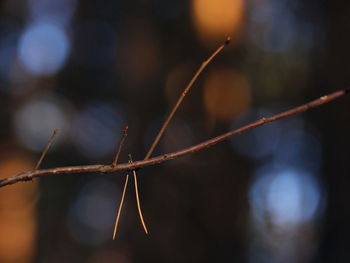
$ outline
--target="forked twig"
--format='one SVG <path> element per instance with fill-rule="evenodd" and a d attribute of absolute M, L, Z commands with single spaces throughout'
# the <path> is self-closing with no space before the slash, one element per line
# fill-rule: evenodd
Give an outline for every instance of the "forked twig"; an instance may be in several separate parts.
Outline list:
<path fill-rule="evenodd" d="M 113 240 L 115 239 L 119 222 L 119 220 L 121 212 L 123 205 L 124 200 L 127 187 L 128 184 L 129 174 L 126 174 L 126 179 L 124 185 L 122 196 L 118 210 L 116 219 L 113 233 Z"/>
<path fill-rule="evenodd" d="M 36 162 L 35 170 L 37 170 L 40 166 L 48 151 L 52 143 L 55 136 L 57 135 L 58 131 L 59 130 L 55 129 L 52 134 L 45 147 L 37 163 Z"/>
<path fill-rule="evenodd" d="M 138 211 L 140 219 L 141 222 L 144 230 L 147 235 L 148 233 L 148 231 L 145 222 L 143 218 L 143 216 L 140 203 L 138 188 L 137 177 L 136 172 L 137 171 L 133 170 L 132 171 L 134 178 L 135 193 L 136 197 Z M 132 157 L 130 153 L 129 156 L 129 163 L 132 164 Z"/>
<path fill-rule="evenodd" d="M 209 58 L 202 63 L 200 67 L 196 72 L 180 96 L 178 100 L 172 109 L 167 118 L 164 122 L 154 141 L 148 151 L 144 159 L 145 160 L 149 159 L 160 139 L 168 125 L 171 120 L 188 92 L 189 92 L 194 83 L 198 78 L 202 72 L 207 66 L 224 48 L 226 46 L 230 43 L 231 39 L 231 37 L 227 37 L 226 41 L 216 50 L 214 52 Z"/>

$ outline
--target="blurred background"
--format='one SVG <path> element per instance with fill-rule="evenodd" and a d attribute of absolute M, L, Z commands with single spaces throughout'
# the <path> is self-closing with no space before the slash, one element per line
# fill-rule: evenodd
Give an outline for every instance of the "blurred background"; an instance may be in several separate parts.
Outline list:
<path fill-rule="evenodd" d="M 122 127 L 128 124 L 130 133 L 120 161 L 127 162 L 127 153 L 132 153 L 134 160 L 142 159 L 165 117 L 200 64 L 231 34 L 233 41 L 205 71 L 186 98 L 153 155 L 175 151 L 195 144 L 265 116 L 269 116 L 345 87 L 349 84 L 350 3 L 346 1 L 258 0 L 137 0 L 133 1 L 111 0 L 2 0 L 0 6 L 0 178 L 32 169 L 53 130 L 61 130 L 43 163 L 42 168 L 86 164 L 109 164 L 112 160 Z M 204 151 L 139 171 L 139 185 L 144 217 L 151 235 L 146 236 L 139 221 L 133 187 L 129 185 L 116 239 L 112 242 L 112 232 L 124 182 L 124 174 L 102 175 L 96 174 L 61 175 L 8 186 L 0 189 L 0 262 L 10 263 L 51 262 L 125 263 L 138 262 L 247 262 L 251 263 L 304 262 L 350 262 L 350 179 L 347 165 L 350 161 L 350 125 L 349 98 L 343 98 L 319 108 L 252 130 Z"/>

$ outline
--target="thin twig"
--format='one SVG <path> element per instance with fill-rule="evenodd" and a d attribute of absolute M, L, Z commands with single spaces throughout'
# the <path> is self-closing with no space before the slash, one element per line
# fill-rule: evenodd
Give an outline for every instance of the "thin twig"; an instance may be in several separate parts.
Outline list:
<path fill-rule="evenodd" d="M 95 172 L 102 173 L 110 173 L 120 171 L 127 171 L 161 163 L 173 159 L 197 152 L 214 145 L 231 137 L 271 122 L 301 113 L 308 110 L 327 103 L 350 93 L 350 89 L 344 89 L 321 97 L 303 105 L 291 109 L 270 117 L 264 118 L 244 126 L 198 144 L 176 152 L 165 154 L 146 160 L 137 161 L 132 163 L 125 163 L 114 166 L 108 165 L 88 165 L 78 166 L 62 167 L 47 169 L 29 171 L 20 173 L 0 180 L 0 187 L 24 181 L 28 181 L 34 178 L 50 175 L 52 175 L 82 173 L 91 173 Z"/>
<path fill-rule="evenodd" d="M 52 134 L 45 147 L 35 167 L 35 170 L 37 170 L 40 166 L 48 151 L 52 143 L 55 136 L 57 135 L 58 131 L 59 130 L 55 129 Z"/>
<path fill-rule="evenodd" d="M 143 216 L 140 203 L 138 188 L 137 177 L 136 172 L 137 171 L 133 170 L 132 171 L 134 178 L 135 193 L 136 197 L 138 211 L 141 222 L 144 230 L 147 235 L 148 233 L 148 231 L 145 222 L 143 218 Z M 129 156 L 129 163 L 132 164 L 132 157 L 130 153 Z"/>
<path fill-rule="evenodd" d="M 117 231 L 117 229 L 119 222 L 120 215 L 123 205 L 124 200 L 127 187 L 128 184 L 129 174 L 126 174 L 126 179 L 124 185 L 121 201 L 119 206 L 117 215 L 114 228 L 113 236 L 113 240 L 115 239 Z"/>
<path fill-rule="evenodd" d="M 168 125 L 171 120 L 182 102 L 187 94 L 190 90 L 194 83 L 198 78 L 202 72 L 207 66 L 224 48 L 226 46 L 230 43 L 231 39 L 231 37 L 227 37 L 226 41 L 206 60 L 202 63 L 200 67 L 194 75 L 180 96 L 178 100 L 172 109 L 167 118 L 164 122 L 154 141 L 148 151 L 144 159 L 145 160 L 149 159 L 160 139 Z"/>
<path fill-rule="evenodd" d="M 217 49 L 214 52 L 208 59 L 203 62 L 181 94 L 176 103 L 170 112 L 159 131 L 156 137 L 145 156 L 143 160 L 148 160 L 152 154 L 155 148 L 169 124 L 185 97 L 192 87 L 194 83 L 198 78 L 202 72 L 211 61 L 223 50 L 225 46 L 229 44 L 231 40 L 231 37 L 227 37 L 226 41 Z M 136 172 L 137 171 L 133 170 L 134 179 L 136 196 L 138 208 L 139 213 L 142 224 L 147 235 L 148 232 L 142 216 L 142 213 L 139 200 L 138 192 L 137 177 Z M 131 159 L 131 155 L 129 155 L 129 159 L 132 163 Z"/>
<path fill-rule="evenodd" d="M 121 151 L 125 141 L 128 134 L 127 135 L 128 126 L 125 126 L 122 131 L 122 133 L 120 141 L 119 140 L 117 151 L 114 159 L 112 163 L 113 168 L 115 165 L 116 167 L 117 162 L 118 162 Z"/>

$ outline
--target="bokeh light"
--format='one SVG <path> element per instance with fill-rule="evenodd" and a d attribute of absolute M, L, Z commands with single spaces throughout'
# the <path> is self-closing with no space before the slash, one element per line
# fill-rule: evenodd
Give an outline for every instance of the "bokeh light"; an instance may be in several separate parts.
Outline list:
<path fill-rule="evenodd" d="M 281 137 L 279 144 L 274 153 L 273 159 L 276 166 L 281 165 L 288 165 L 301 168 L 311 172 L 318 172 L 322 166 L 322 150 L 321 141 L 311 131 L 300 129 L 295 127 L 287 130 Z"/>
<path fill-rule="evenodd" d="M 317 214 L 321 199 L 321 193 L 319 185 L 314 177 L 304 171 L 292 169 L 287 166 L 276 171 L 272 166 L 267 166 L 260 169 L 256 172 L 256 181 L 252 184 L 250 194 L 250 201 L 252 212 L 256 219 L 260 221 L 270 220 L 264 224 L 271 223 L 280 227 L 290 227 L 296 224 L 304 223 L 313 219 Z"/>
<path fill-rule="evenodd" d="M 78 0 L 62 0 L 58 1 L 52 0 L 28 0 L 28 6 L 30 14 L 32 20 L 45 19 L 55 23 L 64 25 L 69 22 L 75 10 L 76 5 Z"/>
<path fill-rule="evenodd" d="M 125 88 L 127 92 L 136 93 L 140 94 L 149 92 L 149 90 L 145 88 L 146 83 L 151 80 L 154 76 L 159 66 L 159 51 L 160 51 L 156 35 L 150 26 L 148 21 L 140 21 L 144 23 L 142 27 L 132 26 L 126 34 L 120 44 L 120 48 L 118 50 L 117 70 L 126 86 Z M 137 90 L 132 89 L 137 87 Z M 151 87 L 154 87 L 153 83 Z"/>
<path fill-rule="evenodd" d="M 280 122 L 273 122 L 268 124 L 254 129 L 248 132 L 235 136 L 230 139 L 231 144 L 235 150 L 240 154 L 249 158 L 256 160 L 262 159 L 267 157 L 273 155 L 279 144 L 280 139 L 282 131 L 282 127 Z M 267 109 L 251 109 L 250 111 L 242 114 L 232 121 L 231 129 L 235 129 L 264 117 L 272 115 L 271 111 Z"/>
<path fill-rule="evenodd" d="M 66 101 L 54 95 L 47 94 L 45 95 L 34 97 L 17 109 L 14 120 L 14 131 L 19 142 L 25 147 L 34 151 L 41 152 L 45 146 L 53 131 L 56 129 L 60 130 L 60 135 L 55 140 L 55 145 L 59 144 L 64 136 L 68 121 L 68 115 L 70 108 Z"/>
<path fill-rule="evenodd" d="M 34 23 L 29 25 L 24 31 L 19 42 L 18 51 L 18 55 L 19 59 L 31 74 L 41 76 L 45 76 L 55 74 L 62 68 L 68 56 L 70 49 L 70 44 L 68 35 L 62 27 L 52 23 L 49 23 L 43 20 L 44 21 L 37 21 Z"/>
<path fill-rule="evenodd" d="M 287 166 L 275 168 L 273 164 L 267 164 L 255 172 L 249 194 L 249 200 L 252 220 L 251 225 L 254 235 L 251 239 L 249 256 L 251 262 L 307 262 L 314 252 L 314 249 L 317 245 L 315 231 L 318 220 L 324 211 L 325 199 L 325 195 L 316 176 L 298 168 Z"/>
<path fill-rule="evenodd" d="M 3 91 L 9 92 L 10 91 L 8 86 L 3 84 L 6 84 L 10 82 L 10 72 L 16 58 L 16 48 L 19 35 L 16 29 L 14 28 L 8 32 L 4 33 L 1 34 L 0 43 L 0 83 L 2 83 L 2 85 L 0 85 L 0 89 Z M 0 27 L 1 29 L 1 25 L 0 23 Z"/>
<path fill-rule="evenodd" d="M 204 41 L 209 40 L 217 40 L 224 39 L 228 35 L 234 36 L 241 27 L 245 9 L 244 0 L 218 0 L 214 1 L 210 0 L 192 0 L 193 16 L 194 24 L 200 36 Z"/>
<path fill-rule="evenodd" d="M 306 23 L 297 19 L 293 11 L 293 5 L 288 4 L 288 1 L 268 0 L 262 1 L 252 1 L 249 11 L 248 33 L 251 41 L 259 48 L 265 51 L 274 53 L 279 52 L 284 52 L 289 49 L 297 47 L 304 49 L 309 49 L 313 43 L 315 35 L 313 27 L 308 23 Z"/>
<path fill-rule="evenodd" d="M 28 184 L 19 184 L 15 186 L 1 189 L 0 194 L 0 253 L 0 261 L 4 262 L 27 263 L 32 262 L 35 253 L 36 245 L 37 219 L 36 212 L 38 196 L 38 185 L 36 181 Z M 5 145 L 0 145 L 2 148 L 7 147 L 7 153 L 5 157 L 1 155 L 0 162 L 0 168 L 1 172 L 0 179 L 11 176 L 23 171 L 32 170 L 35 164 L 24 155 L 11 150 Z"/>
<path fill-rule="evenodd" d="M 189 124 L 188 124 L 183 120 L 176 118 L 170 123 L 165 132 L 163 138 L 161 142 L 162 150 L 162 152 L 174 152 L 190 146 L 193 145 L 194 141 L 194 135 L 192 130 Z"/>
<path fill-rule="evenodd" d="M 203 99 L 205 108 L 208 113 L 208 115 L 215 119 L 222 121 L 230 121 L 236 116 L 249 108 L 251 99 L 251 94 L 249 85 L 244 75 L 233 70 L 225 69 L 221 69 L 209 73 L 205 82 L 204 87 Z"/>
<path fill-rule="evenodd" d="M 84 184 L 78 194 L 77 199 L 73 202 L 67 219 L 70 232 L 77 242 L 93 246 L 99 245 L 111 239 L 111 234 L 114 226 L 114 222 L 117 210 L 117 200 L 120 200 L 116 197 L 121 194 L 113 184 L 105 179 L 95 179 Z"/>
<path fill-rule="evenodd" d="M 99 160 L 108 156 L 112 159 L 112 154 L 115 150 L 120 136 L 120 132 L 125 125 L 124 115 L 120 107 L 108 102 L 98 101 L 93 101 L 88 104 L 74 117 L 71 128 L 71 141 L 78 151 L 84 156 L 92 160 Z"/>

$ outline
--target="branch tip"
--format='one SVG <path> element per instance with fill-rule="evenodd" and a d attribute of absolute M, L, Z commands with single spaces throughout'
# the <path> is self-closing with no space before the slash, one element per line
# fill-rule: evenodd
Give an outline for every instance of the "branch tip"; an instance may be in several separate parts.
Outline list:
<path fill-rule="evenodd" d="M 230 35 L 226 40 L 224 44 L 220 45 L 211 55 L 208 59 L 203 62 L 199 68 L 195 73 L 188 84 L 187 85 L 184 89 L 173 108 L 172 109 L 163 123 L 151 146 L 146 154 L 144 158 L 144 160 L 146 160 L 150 158 L 155 148 L 163 134 L 165 130 L 168 126 L 174 115 L 181 104 L 185 97 L 193 86 L 194 82 L 196 81 L 203 71 L 214 58 L 223 50 L 226 45 L 228 45 L 231 40 L 231 39 Z"/>
<path fill-rule="evenodd" d="M 232 40 L 231 36 L 228 36 L 224 43 L 226 45 L 230 44 L 231 40 Z"/>

